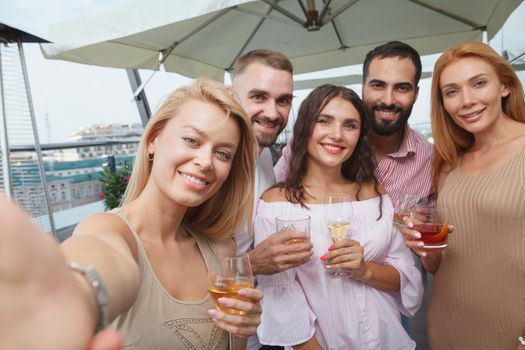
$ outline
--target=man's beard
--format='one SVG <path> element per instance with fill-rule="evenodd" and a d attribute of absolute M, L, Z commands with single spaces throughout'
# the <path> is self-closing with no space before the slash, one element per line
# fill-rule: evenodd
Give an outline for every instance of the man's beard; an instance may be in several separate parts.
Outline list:
<path fill-rule="evenodd" d="M 371 107 L 366 106 L 367 114 L 369 119 L 371 123 L 372 129 L 376 134 L 384 136 L 389 136 L 397 133 L 404 129 L 411 114 L 413 106 L 412 104 L 407 110 L 403 110 L 402 107 L 395 105 L 378 104 Z M 375 117 L 375 112 L 381 110 L 385 111 L 396 112 L 400 113 L 397 119 L 392 123 L 387 120 L 382 120 L 378 122 Z"/>
<path fill-rule="evenodd" d="M 275 144 L 277 138 L 284 128 L 285 128 L 286 124 L 283 118 L 271 119 L 267 117 L 255 116 L 251 118 L 252 124 L 260 123 L 271 127 L 278 127 L 277 132 L 265 132 L 259 129 L 254 128 L 254 132 L 258 145 L 262 148 L 266 147 L 270 147 Z"/>

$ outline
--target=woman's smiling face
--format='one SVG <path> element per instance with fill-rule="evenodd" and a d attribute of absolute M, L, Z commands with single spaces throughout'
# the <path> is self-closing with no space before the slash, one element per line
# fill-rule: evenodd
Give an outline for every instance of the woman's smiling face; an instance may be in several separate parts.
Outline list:
<path fill-rule="evenodd" d="M 317 163 L 321 166 L 329 168 L 340 167 L 353 153 L 359 139 L 361 128 L 361 121 L 360 114 L 351 102 L 340 97 L 335 97 L 322 109 L 315 122 L 313 130 L 307 144 L 308 150 L 309 162 L 313 162 Z"/>
<path fill-rule="evenodd" d="M 473 57 L 464 57 L 452 63 L 443 69 L 440 78 L 440 88 L 443 99 L 444 108 L 454 121 L 457 124 L 462 128 L 474 134 L 482 132 L 493 125 L 498 119 L 504 115 L 502 108 L 502 98 L 508 96 L 510 91 L 500 80 L 494 68 L 487 62 L 481 58 Z"/>
<path fill-rule="evenodd" d="M 148 147 L 148 152 L 154 154 L 153 166 L 150 178 L 160 190 L 164 194 L 175 202 L 188 207 L 194 207 L 199 205 L 216 193 L 228 177 L 240 139 L 240 129 L 236 121 L 217 106 L 207 102 L 193 99 L 187 101 L 177 109 L 177 114 L 168 121 L 164 128 Z"/>

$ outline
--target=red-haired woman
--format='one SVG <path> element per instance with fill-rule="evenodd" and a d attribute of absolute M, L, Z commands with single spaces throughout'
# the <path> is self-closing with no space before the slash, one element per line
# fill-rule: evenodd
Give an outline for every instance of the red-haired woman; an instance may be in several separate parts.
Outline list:
<path fill-rule="evenodd" d="M 428 330 L 431 349 L 515 349 L 518 338 L 525 334 L 525 108 L 523 88 L 509 63 L 487 45 L 473 41 L 460 44 L 445 51 L 435 65 L 432 87 L 432 125 L 435 144 L 434 163 L 434 182 L 438 190 L 438 203 L 448 206 L 450 222 L 455 225 L 455 232 L 450 236 L 447 250 L 435 253 L 425 252 L 419 248 L 415 231 L 405 230 L 406 244 L 422 256 L 423 265 L 434 274 L 432 294 L 428 312 Z"/>

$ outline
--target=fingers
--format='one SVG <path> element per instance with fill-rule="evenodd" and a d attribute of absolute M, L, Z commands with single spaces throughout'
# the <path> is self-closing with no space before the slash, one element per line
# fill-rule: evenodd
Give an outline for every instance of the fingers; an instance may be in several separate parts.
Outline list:
<path fill-rule="evenodd" d="M 329 251 L 345 247 L 360 246 L 360 242 L 350 239 L 342 239 L 334 242 L 330 248 L 329 246 Z"/>
<path fill-rule="evenodd" d="M 277 269 L 277 272 L 282 272 L 294 267 L 302 265 L 308 262 L 313 254 L 312 249 L 307 251 L 299 252 L 293 252 L 295 251 L 290 252 L 278 257 L 275 257 L 275 265 Z"/>
<path fill-rule="evenodd" d="M 244 289 L 240 289 L 238 293 L 243 297 L 250 299 L 253 303 L 258 303 L 263 297 L 263 293 L 261 290 L 253 288 L 242 288 Z"/>
<path fill-rule="evenodd" d="M 421 237 L 421 233 L 417 231 L 407 227 L 403 227 L 400 231 L 406 240 L 411 240 L 420 239 Z"/>
<path fill-rule="evenodd" d="M 272 254 L 270 264 L 273 263 L 278 269 L 280 273 L 290 268 L 298 266 L 308 262 L 313 254 L 313 245 L 308 237 L 302 233 L 298 235 L 296 231 L 291 231 L 281 234 L 284 237 L 279 237 L 280 243 L 272 246 L 271 249 Z"/>
<path fill-rule="evenodd" d="M 310 251 L 313 247 L 309 237 L 303 233 L 294 231 L 288 231 L 283 233 L 274 233 L 255 247 L 255 250 L 268 254 L 274 257 L 288 254 L 298 252 Z"/>
<path fill-rule="evenodd" d="M 86 348 L 86 350 L 118 350 L 122 348 L 123 338 L 121 333 L 117 331 L 109 330 L 104 330 L 95 335 L 95 336 L 90 342 Z"/>
<path fill-rule="evenodd" d="M 248 337 L 254 335 L 258 326 L 260 323 L 260 314 L 254 315 L 234 315 L 228 314 L 219 310 L 209 310 L 211 316 L 213 321 L 217 326 L 234 335 L 242 337 Z"/>
<path fill-rule="evenodd" d="M 280 247 L 281 248 L 277 247 L 279 252 L 283 255 L 288 255 L 311 251 L 312 251 L 313 247 L 313 245 L 309 239 L 305 240 L 301 240 L 295 239 L 294 240 L 290 240 Z"/>
<path fill-rule="evenodd" d="M 254 248 L 250 253 L 250 258 L 254 274 L 273 274 L 282 272 L 292 267 L 298 266 L 307 262 L 313 254 L 313 246 L 309 239 L 305 242 L 301 242 L 288 244 L 280 242 L 279 234 L 273 234 Z"/>
<path fill-rule="evenodd" d="M 360 269 L 364 260 L 364 248 L 356 241 L 350 240 L 346 240 L 346 243 L 339 241 L 330 248 L 328 253 L 319 258 L 326 263 L 328 267 L 332 269 L 339 268 L 346 268 L 351 270 Z"/>
<path fill-rule="evenodd" d="M 326 261 L 328 265 L 332 268 L 340 268 L 355 269 L 359 268 L 364 258 L 362 252 L 356 252 L 352 253 L 342 253 L 336 256 L 327 258 Z"/>
<path fill-rule="evenodd" d="M 424 242 L 418 240 L 421 238 L 421 233 L 415 230 L 405 227 L 400 230 L 403 235 L 405 239 L 405 245 L 409 248 L 416 254 L 421 257 L 425 257 L 429 254 L 423 248 Z"/>
<path fill-rule="evenodd" d="M 238 293 L 242 299 L 238 299 L 230 298 L 223 297 L 218 299 L 219 303 L 225 308 L 232 309 L 233 311 L 237 310 L 239 314 L 259 314 L 262 312 L 261 307 L 259 303 L 263 296 L 262 291 L 252 288 L 243 288 L 238 291 Z"/>
<path fill-rule="evenodd" d="M 271 243 L 273 248 L 280 252 L 282 254 L 288 254 L 296 252 L 301 252 L 305 251 L 312 250 L 313 246 L 308 235 L 303 232 L 293 231 L 289 231 L 281 232 L 276 234 Z"/>
<path fill-rule="evenodd" d="M 286 230 L 288 231 L 284 231 L 278 232 L 277 231 L 276 236 L 281 243 L 294 239 L 307 240 L 309 239 L 309 235 L 308 235 L 304 232 L 292 230 Z"/>
<path fill-rule="evenodd" d="M 401 228 L 400 229 L 404 227 L 413 227 L 413 222 L 412 218 L 408 215 L 404 216 L 403 216 L 401 221 L 402 223 L 397 226 Z"/>
<path fill-rule="evenodd" d="M 249 301 L 246 301 L 229 298 L 220 298 L 219 301 L 222 306 L 231 309 L 238 310 L 239 314 L 229 314 L 219 310 L 210 310 L 208 311 L 212 318 L 212 319 L 218 326 L 227 331 L 238 336 L 250 336 L 255 334 L 257 328 L 260 323 L 260 317 L 262 310 L 259 302 L 262 298 L 263 295 L 261 291 L 251 288 L 245 288 L 238 291 L 242 297 L 249 299 Z"/>

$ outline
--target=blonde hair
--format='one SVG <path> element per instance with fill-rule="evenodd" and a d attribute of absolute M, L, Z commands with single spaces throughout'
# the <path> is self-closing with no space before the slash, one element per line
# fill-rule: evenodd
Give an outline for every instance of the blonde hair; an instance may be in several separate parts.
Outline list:
<path fill-rule="evenodd" d="M 489 46 L 478 41 L 467 41 L 447 49 L 440 57 L 436 63 L 434 69 L 431 91 L 431 112 L 432 132 L 434 140 L 434 146 L 433 165 L 434 169 L 433 180 L 434 186 L 437 186 L 439 175 L 444 169 L 451 170 L 456 166 L 459 157 L 475 143 L 473 134 L 458 126 L 444 108 L 443 97 L 440 87 L 440 80 L 444 69 L 449 65 L 463 58 L 470 57 L 479 58 L 492 66 L 501 82 L 509 89 L 510 94 L 502 99 L 502 111 L 510 118 L 525 124 L 525 105 L 523 88 L 511 65 Z"/>
<path fill-rule="evenodd" d="M 188 209 L 183 221 L 210 238 L 222 238 L 231 236 L 242 226 L 250 222 L 252 217 L 254 189 L 255 159 L 255 140 L 250 120 L 240 105 L 228 89 L 221 84 L 206 78 L 198 78 L 189 86 L 179 88 L 171 94 L 151 118 L 146 127 L 139 145 L 131 177 L 123 198 L 122 204 L 126 204 L 135 199 L 142 193 L 149 179 L 152 167 L 152 162 L 148 160 L 148 146 L 161 132 L 169 120 L 177 115 L 179 107 L 191 99 L 205 102 L 215 105 L 225 112 L 228 117 L 236 121 L 240 129 L 240 142 L 232 162 L 232 166 L 229 175 L 219 190 L 211 197 L 199 206 Z"/>

